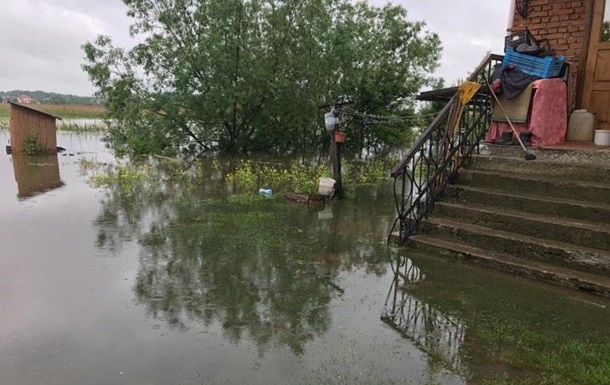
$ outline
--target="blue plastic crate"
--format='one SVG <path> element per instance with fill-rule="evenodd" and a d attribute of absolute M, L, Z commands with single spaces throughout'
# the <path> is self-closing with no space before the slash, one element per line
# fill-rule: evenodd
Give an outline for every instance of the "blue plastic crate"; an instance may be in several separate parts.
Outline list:
<path fill-rule="evenodd" d="M 525 73 L 543 78 L 547 78 L 559 76 L 565 62 L 565 56 L 540 58 L 529 55 L 519 53 L 510 48 L 507 48 L 503 62 L 503 66 L 513 65 L 523 72 Z"/>

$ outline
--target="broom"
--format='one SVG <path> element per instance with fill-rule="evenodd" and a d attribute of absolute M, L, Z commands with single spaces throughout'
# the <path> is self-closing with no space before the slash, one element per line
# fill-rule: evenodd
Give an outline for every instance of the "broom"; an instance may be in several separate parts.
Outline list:
<path fill-rule="evenodd" d="M 528 151 L 525 146 L 520 137 L 519 133 L 514 126 L 508 115 L 499 100 L 491 85 L 488 83 L 488 87 L 491 93 L 497 104 L 507 121 L 517 139 L 525 154 L 524 153 L 525 161 L 536 160 L 536 155 Z"/>

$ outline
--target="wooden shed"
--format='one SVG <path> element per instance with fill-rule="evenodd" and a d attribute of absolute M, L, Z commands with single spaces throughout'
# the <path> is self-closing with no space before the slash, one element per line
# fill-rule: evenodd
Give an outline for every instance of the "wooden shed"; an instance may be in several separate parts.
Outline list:
<path fill-rule="evenodd" d="M 47 153 L 57 153 L 57 141 L 56 136 L 57 128 L 56 121 L 61 118 L 36 109 L 28 105 L 10 102 L 11 107 L 10 124 L 9 130 L 10 132 L 11 151 L 16 154 L 28 152 Z"/>

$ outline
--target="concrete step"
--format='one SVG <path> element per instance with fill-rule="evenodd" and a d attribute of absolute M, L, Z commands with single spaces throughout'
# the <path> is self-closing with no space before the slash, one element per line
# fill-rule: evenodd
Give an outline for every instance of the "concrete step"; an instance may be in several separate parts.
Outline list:
<path fill-rule="evenodd" d="M 569 163 L 554 161 L 545 161 L 541 160 L 527 161 L 522 157 L 518 158 L 491 156 L 472 156 L 468 169 L 479 170 L 509 172 L 525 175 L 540 175 L 545 176 L 551 179 L 568 179 L 574 181 L 583 181 L 596 182 L 610 184 L 610 162 L 603 164 Z"/>
<path fill-rule="evenodd" d="M 422 222 L 422 232 L 430 236 L 452 242 L 463 243 L 491 251 L 512 255 L 523 258 L 591 273 L 603 275 L 610 277 L 610 251 L 584 247 L 563 242 L 553 241 L 505 231 L 493 230 L 484 227 L 442 218 L 430 218 Z"/>
<path fill-rule="evenodd" d="M 557 241 L 575 244 L 580 246 L 605 250 L 610 250 L 610 225 L 557 218 L 546 215 L 541 215 L 512 210 L 507 210 L 474 204 L 466 204 L 447 202 L 437 202 L 432 213 L 432 217 L 450 219 L 486 227 L 497 230 L 507 231 Z"/>
<path fill-rule="evenodd" d="M 492 268 L 564 286 L 582 290 L 610 298 L 610 278 L 588 273 L 516 257 L 501 253 L 490 252 L 480 248 L 469 246 L 463 243 L 451 242 L 424 235 L 416 235 L 409 238 L 409 244 L 413 247 L 450 257 L 463 259 L 475 263 Z"/>
<path fill-rule="evenodd" d="M 507 193 L 534 195 L 549 198 L 557 198 L 591 202 L 605 204 L 610 204 L 610 184 L 608 181 L 596 182 L 585 182 L 559 179 L 532 175 L 524 175 L 508 172 L 465 169 L 459 172 L 457 184 L 474 187 L 490 189 Z"/>
<path fill-rule="evenodd" d="M 591 146 L 590 148 L 582 149 L 573 148 L 571 149 L 566 146 L 565 148 L 551 147 L 534 148 L 530 147 L 528 151 L 536 155 L 538 161 L 547 161 L 560 162 L 565 164 L 570 163 L 601 165 L 607 166 L 610 162 L 610 147 L 601 147 Z M 524 151 L 517 145 L 508 146 L 502 145 L 485 144 L 482 153 L 492 156 L 506 157 L 524 159 Z"/>
<path fill-rule="evenodd" d="M 462 185 L 454 185 L 448 187 L 447 194 L 460 202 L 469 204 L 473 203 L 493 207 L 528 212 L 534 214 L 548 215 L 561 218 L 567 218 L 604 224 L 610 224 L 610 205 L 578 201 L 570 199 L 550 198 L 513 193 L 506 193 L 502 191 L 490 189 L 473 187 Z"/>

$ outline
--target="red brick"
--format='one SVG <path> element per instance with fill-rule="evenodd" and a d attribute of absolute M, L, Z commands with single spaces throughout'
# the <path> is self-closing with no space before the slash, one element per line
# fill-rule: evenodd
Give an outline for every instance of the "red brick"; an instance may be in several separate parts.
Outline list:
<path fill-rule="evenodd" d="M 522 20 L 520 16 L 515 16 L 512 30 L 521 31 L 526 25 L 538 40 L 547 38 L 551 48 L 555 50 L 558 55 L 565 55 L 568 61 L 572 62 L 571 73 L 573 84 L 572 92 L 575 96 L 578 85 L 577 83 L 580 58 L 589 49 L 585 45 L 586 40 L 585 29 L 588 1 L 578 0 L 574 1 L 568 0 L 531 0 L 530 7 L 530 18 L 526 21 Z"/>

